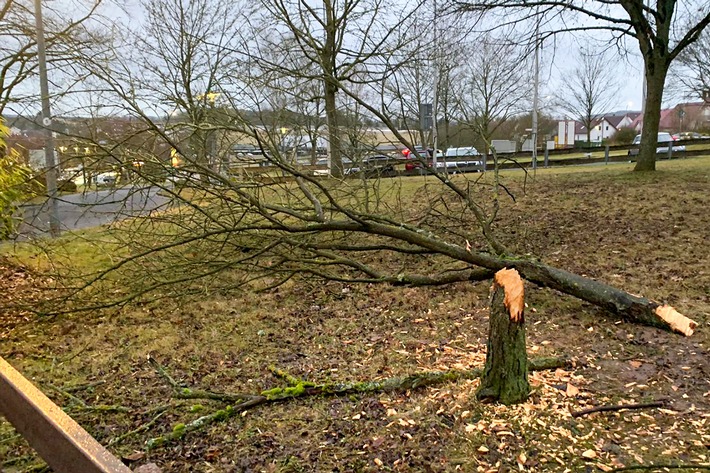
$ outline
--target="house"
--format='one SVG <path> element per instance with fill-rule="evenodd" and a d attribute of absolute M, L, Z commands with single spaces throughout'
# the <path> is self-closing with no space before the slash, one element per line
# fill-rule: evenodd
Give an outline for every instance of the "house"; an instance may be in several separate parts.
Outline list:
<path fill-rule="evenodd" d="M 706 130 L 710 129 L 710 102 L 691 102 L 689 103 L 681 103 L 671 108 L 661 110 L 659 125 L 659 131 L 664 131 L 674 133 L 686 131 L 693 131 Z M 631 125 L 640 133 L 643 123 L 643 117 L 639 116 Z"/>
<path fill-rule="evenodd" d="M 691 103 L 680 103 L 661 116 L 661 121 L 659 124 L 659 130 L 673 132 L 705 130 L 710 129 L 710 104 L 703 102 L 693 102 Z"/>
<path fill-rule="evenodd" d="M 593 143 L 599 143 L 614 136 L 618 129 L 624 127 L 631 126 L 635 119 L 640 116 L 640 112 L 631 112 L 625 111 L 606 114 L 595 119 L 589 132 L 589 140 Z M 558 132 L 556 146 L 557 148 L 574 146 L 576 142 L 586 142 L 588 138 L 588 131 L 586 126 L 575 120 L 563 120 L 558 122 Z"/>

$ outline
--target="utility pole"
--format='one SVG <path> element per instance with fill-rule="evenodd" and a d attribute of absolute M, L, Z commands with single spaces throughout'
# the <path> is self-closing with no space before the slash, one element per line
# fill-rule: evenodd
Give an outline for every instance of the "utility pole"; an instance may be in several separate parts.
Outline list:
<path fill-rule="evenodd" d="M 437 1 L 433 0 L 433 35 L 434 65 L 434 76 L 433 78 L 434 86 L 432 118 L 432 130 L 433 152 L 432 162 L 434 171 L 437 172 L 438 160 L 438 125 L 437 121 L 438 105 L 439 66 L 439 56 L 437 22 Z"/>
<path fill-rule="evenodd" d="M 55 163 L 54 146 L 54 138 L 52 128 L 52 120 L 50 108 L 49 92 L 43 22 L 41 8 L 41 0 L 35 0 L 35 13 L 40 86 L 41 94 L 42 122 L 45 132 L 45 175 L 49 209 L 49 220 L 50 236 L 57 237 L 60 233 L 60 223 L 58 213 L 57 190 L 57 168 Z"/>
<path fill-rule="evenodd" d="M 539 8 L 538 6 L 536 17 L 535 42 L 534 71 L 533 109 L 532 112 L 532 168 L 536 170 L 537 164 L 537 152 L 538 130 L 538 101 L 539 79 L 539 50 L 540 46 L 539 29 L 540 21 L 539 16 Z"/>

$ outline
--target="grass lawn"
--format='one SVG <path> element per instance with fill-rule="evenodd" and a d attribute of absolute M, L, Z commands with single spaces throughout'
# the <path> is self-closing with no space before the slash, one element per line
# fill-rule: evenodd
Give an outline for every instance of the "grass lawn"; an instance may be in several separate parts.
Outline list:
<path fill-rule="evenodd" d="M 485 361 L 489 282 L 426 288 L 410 288 L 299 280 L 260 295 L 247 292 L 177 298 L 45 318 L 32 314 L 31 304 L 49 295 L 40 288 L 53 285 L 41 273 L 58 267 L 67 279 L 77 272 L 96 272 L 118 260 L 121 252 L 109 231 L 97 229 L 66 236 L 43 247 L 0 245 L 0 285 L 7 296 L 0 306 L 0 355 L 21 371 L 110 450 L 134 467 L 153 461 L 165 472 L 351 472 L 400 471 L 404 472 L 607 471 L 623 466 L 661 464 L 710 464 L 710 212 L 710 157 L 660 162 L 656 173 L 631 173 L 632 164 L 543 169 L 526 176 L 518 170 L 502 173 L 516 199 L 503 205 L 496 228 L 518 253 L 536 255 L 545 262 L 669 304 L 700 323 L 696 333 L 689 338 L 621 321 L 579 300 L 528 284 L 526 290 L 529 357 L 569 355 L 575 363 L 572 368 L 530 374 L 534 390 L 528 402 L 510 407 L 477 403 L 474 396 L 478 380 L 463 380 L 402 392 L 340 396 L 312 396 L 261 406 L 223 419 L 190 433 L 190 421 L 225 409 L 228 403 L 206 399 L 180 399 L 147 358 L 155 359 L 182 387 L 251 394 L 288 385 L 272 368 L 313 383 L 376 380 L 426 371 L 480 368 Z M 0 467 L 5 471 L 38 471 L 42 463 L 8 423 L 0 422 Z M 570 413 L 597 405 L 665 401 L 665 408 L 601 413 L 574 418 Z M 385 180 L 410 197 L 431 177 Z M 172 434 L 180 438 L 148 450 L 148 440 Z"/>

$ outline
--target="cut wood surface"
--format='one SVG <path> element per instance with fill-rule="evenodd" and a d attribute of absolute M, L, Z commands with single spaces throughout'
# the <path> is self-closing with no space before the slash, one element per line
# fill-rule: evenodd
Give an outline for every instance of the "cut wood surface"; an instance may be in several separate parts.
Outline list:
<path fill-rule="evenodd" d="M 683 334 L 689 336 L 693 334 L 694 330 L 697 326 L 696 322 L 684 316 L 678 312 L 672 307 L 668 305 L 664 305 L 656 308 L 655 313 L 662 319 L 668 323 L 672 330 Z"/>
<path fill-rule="evenodd" d="M 499 271 L 495 274 L 494 283 L 501 287 L 505 293 L 504 301 L 504 305 L 508 312 L 512 321 L 518 322 L 522 320 L 524 309 L 524 284 L 519 274 L 516 270 L 507 268 Z"/>

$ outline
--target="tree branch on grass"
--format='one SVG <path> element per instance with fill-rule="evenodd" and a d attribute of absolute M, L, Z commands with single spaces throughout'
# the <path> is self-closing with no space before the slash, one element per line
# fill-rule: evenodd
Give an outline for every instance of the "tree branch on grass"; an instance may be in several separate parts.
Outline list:
<path fill-rule="evenodd" d="M 287 382 L 288 387 L 266 390 L 257 395 L 233 393 L 223 393 L 180 387 L 163 366 L 153 358 L 149 358 L 149 362 L 160 376 L 166 380 L 173 390 L 173 396 L 182 399 L 206 399 L 232 403 L 224 408 L 189 422 L 176 424 L 170 433 L 150 439 L 147 443 L 147 448 L 156 448 L 181 438 L 188 433 L 201 429 L 213 423 L 226 420 L 259 405 L 288 401 L 305 396 L 338 396 L 379 392 L 403 392 L 465 379 L 475 379 L 481 377 L 482 369 L 421 372 L 406 376 L 389 378 L 381 380 L 345 383 L 329 383 L 319 384 L 299 379 L 277 368 L 270 368 L 273 374 Z M 528 360 L 528 371 L 546 370 L 572 366 L 574 361 L 565 357 L 547 357 Z"/>
<path fill-rule="evenodd" d="M 625 410 L 630 410 L 654 408 L 658 408 L 665 407 L 667 403 L 660 401 L 656 402 L 635 404 L 627 404 L 603 406 L 599 406 L 578 411 L 572 411 L 571 413 L 572 417 L 576 418 L 593 413 L 600 412 L 605 412 Z"/>

